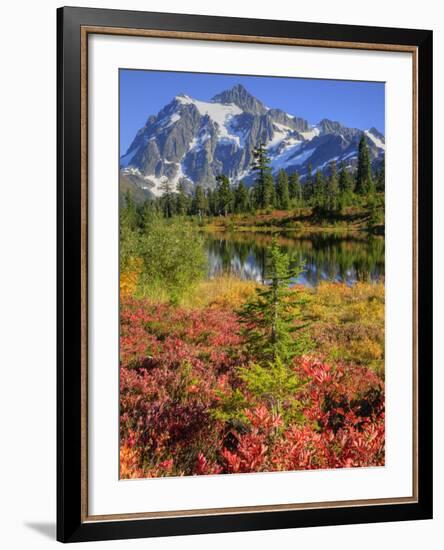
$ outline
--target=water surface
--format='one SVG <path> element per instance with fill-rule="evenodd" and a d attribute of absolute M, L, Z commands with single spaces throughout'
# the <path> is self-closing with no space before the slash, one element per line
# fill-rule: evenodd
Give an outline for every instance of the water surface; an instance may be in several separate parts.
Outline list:
<path fill-rule="evenodd" d="M 295 262 L 304 261 L 304 270 L 294 282 L 314 287 L 321 281 L 338 281 L 352 284 L 358 281 L 378 281 L 384 279 L 384 238 L 359 234 L 326 234 L 318 233 L 301 237 L 283 233 L 272 235 L 260 233 L 239 232 L 205 235 L 205 245 L 209 262 L 208 278 L 212 278 L 222 274 L 230 274 L 246 280 L 255 280 L 262 283 L 266 282 L 267 249 L 275 237 L 280 246 L 288 253 Z"/>

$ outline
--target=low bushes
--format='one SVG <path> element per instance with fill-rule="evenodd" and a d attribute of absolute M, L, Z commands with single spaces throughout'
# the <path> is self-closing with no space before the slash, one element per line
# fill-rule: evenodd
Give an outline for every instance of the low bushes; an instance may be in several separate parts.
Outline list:
<path fill-rule="evenodd" d="M 304 315 L 308 323 L 306 331 L 312 346 L 305 355 L 293 357 L 289 366 L 280 367 L 278 361 L 267 365 L 248 348 L 237 311 L 240 303 L 252 296 L 255 284 L 247 291 L 241 283 L 238 288 L 227 279 L 200 283 L 200 293 L 208 295 L 192 308 L 192 300 L 180 306 L 123 296 L 121 306 L 120 430 L 121 445 L 120 476 L 124 478 L 214 474 L 384 465 L 384 453 L 383 312 L 383 286 L 326 284 L 313 289 L 293 288 L 298 301 L 304 298 Z M 299 330 L 295 337 L 303 337 Z"/>

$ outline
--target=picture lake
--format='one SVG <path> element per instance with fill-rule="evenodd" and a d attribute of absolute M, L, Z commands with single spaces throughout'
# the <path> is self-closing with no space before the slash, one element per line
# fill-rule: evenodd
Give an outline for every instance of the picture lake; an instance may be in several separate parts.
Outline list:
<path fill-rule="evenodd" d="M 385 260 L 384 255 L 384 237 L 353 234 L 344 235 L 319 233 L 295 237 L 290 233 L 268 234 L 250 232 L 206 234 L 205 245 L 208 257 L 208 277 L 212 278 L 224 274 L 234 275 L 245 280 L 255 280 L 259 282 L 266 282 L 267 249 L 271 244 L 274 238 L 286 253 L 288 253 L 294 262 L 304 261 L 303 273 L 292 282 L 309 286 L 315 286 L 322 281 L 337 281 L 352 284 L 358 281 L 376 282 L 384 279 Z"/>

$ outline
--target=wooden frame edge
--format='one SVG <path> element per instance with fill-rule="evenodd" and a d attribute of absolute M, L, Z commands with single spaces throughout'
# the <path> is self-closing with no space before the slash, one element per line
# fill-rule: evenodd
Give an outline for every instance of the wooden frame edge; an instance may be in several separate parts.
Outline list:
<path fill-rule="evenodd" d="M 418 59 L 418 48 L 415 47 L 412 57 L 412 83 L 413 87 L 412 100 L 412 218 L 412 242 L 413 246 L 412 269 L 412 283 L 413 288 L 412 303 L 413 354 L 412 377 L 412 446 L 413 470 L 412 474 L 413 488 L 413 496 L 418 502 L 419 494 L 419 474 L 418 476 L 419 462 L 418 429 L 418 417 L 419 413 L 418 406 L 419 359 L 418 354 L 418 320 L 418 286 L 419 282 L 418 273 L 418 249 L 419 245 L 418 220 L 418 189 L 419 185 L 418 174 L 418 166 L 419 162 L 418 149 L 418 76 L 419 72 Z"/>
<path fill-rule="evenodd" d="M 88 515 L 88 34 L 82 27 L 81 32 L 81 339 L 81 462 L 81 522 L 85 521 Z"/>
<path fill-rule="evenodd" d="M 404 497 L 384 499 L 373 499 L 315 502 L 311 503 L 291 504 L 266 505 L 233 507 L 165 511 L 141 513 L 111 514 L 89 516 L 84 519 L 85 523 L 122 520 L 127 521 L 142 519 L 181 518 L 186 517 L 219 516 L 226 516 L 232 514 L 250 514 L 285 511 L 295 511 L 302 510 L 306 511 L 329 508 L 330 509 L 347 508 L 359 506 L 363 507 L 403 504 L 415 504 L 419 501 L 414 496 L 410 497 Z"/>
<path fill-rule="evenodd" d="M 243 35 L 238 34 L 202 32 L 184 31 L 174 31 L 154 29 L 144 29 L 117 27 L 107 27 L 84 25 L 81 30 L 89 34 L 116 35 L 157 38 L 213 41 L 278 45 L 331 48 L 350 49 L 381 51 L 395 51 L 400 52 L 413 53 L 417 50 L 417 46 L 398 44 L 400 45 L 374 43 L 368 42 L 356 42 L 313 39 L 287 38 L 269 36 Z"/>
<path fill-rule="evenodd" d="M 418 369 L 417 346 L 417 195 L 418 180 L 417 165 L 418 161 L 417 152 L 418 126 L 417 112 L 418 46 L 381 44 L 365 42 L 349 42 L 329 40 L 318 40 L 210 33 L 121 28 L 81 25 L 81 95 L 82 119 L 81 123 L 82 151 L 82 265 L 82 442 L 82 461 L 81 514 L 82 522 L 89 523 L 104 521 L 190 517 L 214 515 L 247 514 L 278 511 L 309 510 L 324 508 L 341 508 L 390 504 L 413 504 L 418 502 L 418 448 L 417 409 L 418 405 L 417 392 Z M 88 155 L 87 149 L 88 139 L 88 36 L 91 34 L 134 36 L 158 38 L 234 42 L 296 46 L 403 52 L 412 54 L 412 91 L 413 103 L 412 107 L 413 159 L 412 173 L 413 183 L 413 327 L 413 408 L 412 475 L 413 493 L 411 497 L 397 497 L 381 499 L 370 499 L 292 504 L 166 511 L 124 514 L 88 515 L 88 462 L 87 413 L 88 408 L 87 389 L 88 365 L 87 340 L 87 237 Z"/>

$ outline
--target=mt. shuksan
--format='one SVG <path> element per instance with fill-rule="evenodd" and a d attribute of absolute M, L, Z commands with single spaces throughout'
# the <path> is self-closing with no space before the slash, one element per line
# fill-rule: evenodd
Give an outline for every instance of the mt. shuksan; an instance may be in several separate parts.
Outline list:
<path fill-rule="evenodd" d="M 155 116 L 150 116 L 145 124 L 137 133 L 126 153 L 120 158 L 121 178 L 121 190 L 130 189 L 142 198 L 161 195 L 163 184 L 167 181 L 174 190 L 181 181 L 189 190 L 199 183 L 205 187 L 214 187 L 216 175 L 225 174 L 234 183 L 244 179 L 247 184 L 254 180 L 250 170 L 253 148 L 262 142 L 266 145 L 274 174 L 280 169 L 285 169 L 289 174 L 297 170 L 303 178 L 306 174 L 310 163 L 313 170 L 326 170 L 330 161 L 344 162 L 351 167 L 356 166 L 358 145 L 362 130 L 344 127 L 338 122 L 324 119 L 314 126 L 310 126 L 306 120 L 294 116 L 276 108 L 268 108 L 239 84 L 217 95 L 209 102 L 200 101 L 185 95 L 178 95 Z M 384 156 L 385 144 L 384 136 L 374 128 L 365 131 L 372 163 L 376 165 L 380 164 Z"/>

